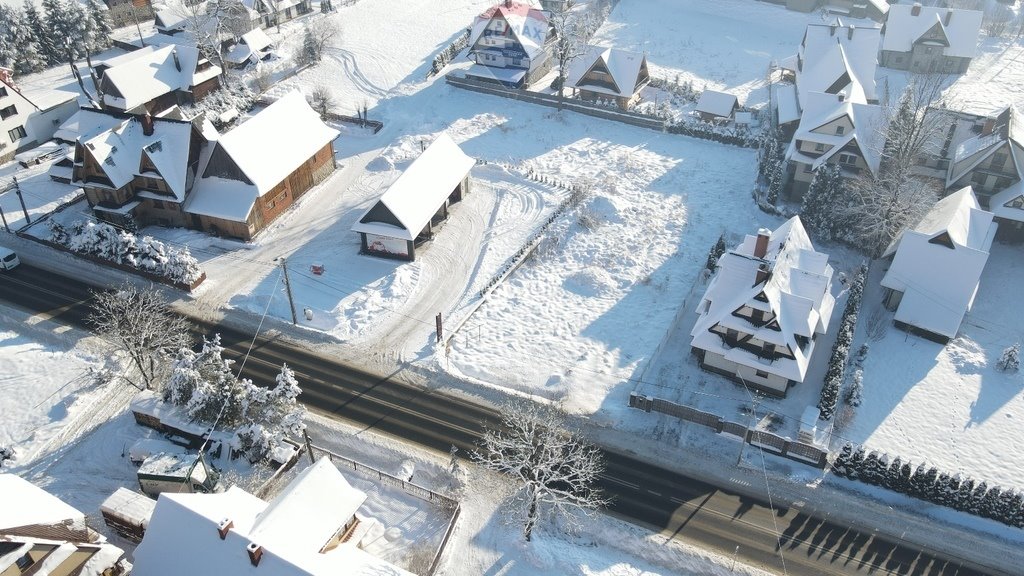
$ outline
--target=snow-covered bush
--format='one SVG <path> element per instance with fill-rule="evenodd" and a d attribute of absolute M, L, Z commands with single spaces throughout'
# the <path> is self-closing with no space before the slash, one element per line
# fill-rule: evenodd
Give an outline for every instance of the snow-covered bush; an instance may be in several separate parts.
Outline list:
<path fill-rule="evenodd" d="M 1000 358 L 997 363 L 997 367 L 1000 371 L 1009 372 L 1015 372 L 1019 370 L 1020 358 L 1020 344 L 1019 342 L 1003 350 Z"/>
<path fill-rule="evenodd" d="M 203 273 L 197 260 L 192 256 L 187 248 L 179 249 L 168 247 L 163 243 L 148 236 L 138 237 L 132 233 L 102 222 L 88 222 L 78 221 L 69 227 L 65 227 L 55 222 L 51 222 L 50 241 L 62 245 L 74 252 L 89 255 L 164 277 L 174 282 L 190 285 L 201 277 Z"/>
<path fill-rule="evenodd" d="M 0 445 L 0 466 L 2 466 L 4 461 L 9 460 L 13 460 L 15 456 L 15 452 L 14 449 L 8 446 Z"/>
<path fill-rule="evenodd" d="M 726 251 L 726 246 L 724 236 L 720 236 L 715 244 L 709 252 L 705 266 L 708 271 L 713 272 L 717 269 L 717 263 L 719 259 Z"/>
<path fill-rule="evenodd" d="M 189 349 L 183 349 L 173 367 L 172 374 L 163 391 L 164 400 L 183 408 L 193 420 L 235 431 L 231 446 L 234 453 L 240 453 L 253 463 L 261 461 L 288 436 L 300 436 L 305 428 L 305 409 L 296 401 L 301 392 L 292 370 L 284 364 L 273 388 L 261 388 L 250 380 L 236 378 L 231 371 L 232 360 L 224 359 L 219 335 L 215 335 L 211 340 L 204 339 L 203 349 L 197 353 Z"/>
<path fill-rule="evenodd" d="M 755 148 L 759 145 L 757 139 L 745 132 L 726 127 L 690 119 L 684 119 L 678 122 L 670 124 L 666 127 L 667 132 L 699 138 L 746 148 Z"/>
<path fill-rule="evenodd" d="M 863 372 L 860 368 L 854 371 L 851 382 L 846 394 L 845 399 L 846 403 L 854 407 L 859 407 L 862 401 L 863 387 Z"/>

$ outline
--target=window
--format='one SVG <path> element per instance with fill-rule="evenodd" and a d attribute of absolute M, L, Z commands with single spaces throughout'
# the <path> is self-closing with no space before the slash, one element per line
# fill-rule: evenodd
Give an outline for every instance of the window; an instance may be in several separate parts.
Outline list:
<path fill-rule="evenodd" d="M 836 127 L 836 135 L 843 135 L 845 131 L 845 127 L 840 125 Z"/>
<path fill-rule="evenodd" d="M 1000 191 L 1010 186 L 1012 182 L 1011 183 L 1011 179 L 1003 177 L 999 177 L 996 182 L 994 189 L 996 191 Z"/>
<path fill-rule="evenodd" d="M 767 378 L 769 374 L 765 371 L 757 370 L 755 370 L 755 375 L 760 378 Z"/>
<path fill-rule="evenodd" d="M 821 143 L 817 143 L 816 145 L 815 143 L 815 151 L 818 152 L 823 152 L 825 149 L 825 145 Z"/>
<path fill-rule="evenodd" d="M 14 104 L 10 106 L 0 109 L 0 119 L 6 119 L 11 117 L 17 114 L 17 110 Z"/>
<path fill-rule="evenodd" d="M 809 164 L 804 164 L 803 163 L 802 168 L 803 173 L 811 173 L 812 171 L 812 166 Z"/>
<path fill-rule="evenodd" d="M 735 342 L 737 340 L 739 335 L 737 330 L 731 329 L 727 329 L 726 334 L 726 340 Z"/>
<path fill-rule="evenodd" d="M 17 141 L 22 138 L 26 137 L 26 132 L 23 126 L 18 126 L 8 131 L 9 137 L 12 143 Z"/>
<path fill-rule="evenodd" d="M 937 161 L 936 167 L 937 169 L 944 170 L 948 169 L 949 165 L 949 160 L 945 159 L 942 159 Z"/>
<path fill-rule="evenodd" d="M 843 153 L 839 155 L 839 164 L 846 166 L 855 166 L 857 163 L 857 155 Z"/>
<path fill-rule="evenodd" d="M 980 172 L 974 172 L 971 177 L 972 183 L 978 186 L 984 186 L 987 179 L 987 174 Z"/>
<path fill-rule="evenodd" d="M 1018 196 L 1005 204 L 1006 207 L 1008 207 L 1020 209 L 1024 209 L 1024 195 Z"/>
<path fill-rule="evenodd" d="M 31 566 L 34 562 L 30 554 L 27 553 L 20 557 L 16 560 L 16 564 L 20 571 L 24 571 Z"/>
<path fill-rule="evenodd" d="M 762 349 L 762 356 L 770 357 L 774 355 L 776 350 L 776 346 L 772 343 L 764 342 Z"/>
<path fill-rule="evenodd" d="M 1006 161 L 1007 157 L 1006 153 L 996 153 L 992 155 L 991 166 L 994 169 L 999 169 L 1003 167 Z"/>
<path fill-rule="evenodd" d="M 6 97 L 8 94 L 6 87 L 4 87 L 0 86 L 0 97 Z"/>

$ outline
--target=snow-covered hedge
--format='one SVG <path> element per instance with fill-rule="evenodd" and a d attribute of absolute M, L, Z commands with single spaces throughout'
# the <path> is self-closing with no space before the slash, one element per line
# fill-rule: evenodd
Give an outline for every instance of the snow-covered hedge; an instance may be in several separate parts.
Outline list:
<path fill-rule="evenodd" d="M 471 30 L 467 29 L 464 33 L 457 38 L 439 53 L 433 60 L 430 75 L 436 75 L 456 56 L 465 48 L 468 46 Z"/>
<path fill-rule="evenodd" d="M 749 148 L 757 148 L 759 144 L 758 138 L 750 133 L 708 123 L 686 119 L 679 122 L 668 125 L 666 129 L 669 133 L 685 135 L 731 145 Z"/>
<path fill-rule="evenodd" d="M 850 443 L 846 443 L 832 465 L 834 473 L 839 476 L 887 488 L 891 490 L 961 511 L 995 520 L 1011 526 L 1024 528 L 1024 495 L 1017 491 L 996 486 L 989 487 L 985 481 L 977 482 L 972 478 L 940 472 L 934 467 L 926 468 L 922 463 L 915 468 L 909 463 L 896 456 L 890 463 L 888 456 L 874 451 L 867 453 L 863 447 L 855 447 Z"/>
<path fill-rule="evenodd" d="M 116 228 L 108 223 L 77 221 L 68 228 L 53 220 L 50 225 L 50 241 L 65 247 L 74 252 L 85 254 L 166 278 L 173 282 L 192 286 L 203 274 L 197 260 L 192 256 L 187 248 L 180 249 L 168 247 L 164 243 L 147 236 L 139 237 L 128 231 Z"/>
<path fill-rule="evenodd" d="M 821 420 L 828 420 L 832 418 L 839 398 L 840 388 L 844 378 L 844 373 L 852 342 L 865 281 L 867 274 L 867 265 L 862 265 L 850 289 L 837 336 L 829 361 L 818 405 Z"/>

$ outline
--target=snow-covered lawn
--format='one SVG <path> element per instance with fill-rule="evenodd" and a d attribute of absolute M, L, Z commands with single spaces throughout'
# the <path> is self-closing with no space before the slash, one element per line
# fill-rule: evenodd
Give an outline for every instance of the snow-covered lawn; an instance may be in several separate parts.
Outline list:
<path fill-rule="evenodd" d="M 17 178 L 21 193 L 21 200 L 13 188 L 0 195 L 0 206 L 7 224 L 12 231 L 22 228 L 26 223 L 22 200 L 31 222 L 35 222 L 43 216 L 52 212 L 61 204 L 71 200 L 81 193 L 81 189 L 54 181 L 49 176 L 47 172 L 53 161 L 23 168 L 16 161 L 0 166 L 0 190 Z"/>
<path fill-rule="evenodd" d="M 994 366 L 1005 348 L 1022 339 L 1021 327 L 1024 323 L 1024 313 L 1016 303 L 1024 276 L 1024 254 L 1020 246 L 994 243 L 973 308 L 967 315 L 957 338 L 945 346 L 900 331 L 892 325 L 892 315 L 881 306 L 881 289 L 875 281 L 868 283 L 854 347 L 866 342 L 870 348 L 864 367 L 864 403 L 853 411 L 853 417 L 838 415 L 837 420 L 849 419 L 847 425 L 837 428 L 835 443 L 847 440 L 918 463 L 924 461 L 944 471 L 963 474 L 1008 488 L 1024 489 L 1020 470 L 1024 468 L 1024 441 L 1020 433 L 1024 411 L 1024 373 L 1003 373 Z M 875 269 L 872 279 L 880 278 L 880 270 Z"/>
<path fill-rule="evenodd" d="M 1024 93 L 1019 89 L 1024 81 L 1024 47 L 1020 40 L 1010 40 L 981 36 L 978 52 L 967 73 L 957 78 L 952 87 L 944 92 L 943 97 L 954 108 L 977 114 L 990 114 L 1011 104 L 1019 107 L 1024 106 Z"/>

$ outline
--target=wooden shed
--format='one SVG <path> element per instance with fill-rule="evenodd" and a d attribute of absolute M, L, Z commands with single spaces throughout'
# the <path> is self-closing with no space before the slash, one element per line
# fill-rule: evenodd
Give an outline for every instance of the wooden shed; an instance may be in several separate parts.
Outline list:
<path fill-rule="evenodd" d="M 361 253 L 413 261 L 416 247 L 433 238 L 435 228 L 447 219 L 450 205 L 460 202 L 470 189 L 469 174 L 476 161 L 465 154 L 447 134 L 442 132 L 435 140 L 358 220 L 351 229 L 361 235 Z"/>
<path fill-rule="evenodd" d="M 119 534 L 132 541 L 139 542 L 143 538 L 156 504 L 155 500 L 126 488 L 120 487 L 101 504 L 100 510 L 106 524 L 112 528 Z"/>

